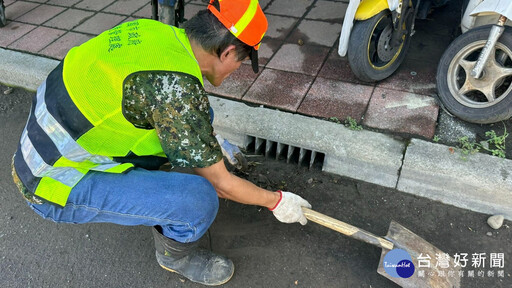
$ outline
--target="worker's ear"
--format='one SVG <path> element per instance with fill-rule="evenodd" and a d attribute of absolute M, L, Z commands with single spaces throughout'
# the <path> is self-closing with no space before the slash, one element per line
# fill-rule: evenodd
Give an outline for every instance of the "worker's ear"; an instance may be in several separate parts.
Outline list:
<path fill-rule="evenodd" d="M 236 60 L 236 46 L 234 45 L 229 45 L 229 46 L 225 48 L 223 52 L 219 55 L 221 62 L 224 62 L 232 57 L 234 57 Z"/>

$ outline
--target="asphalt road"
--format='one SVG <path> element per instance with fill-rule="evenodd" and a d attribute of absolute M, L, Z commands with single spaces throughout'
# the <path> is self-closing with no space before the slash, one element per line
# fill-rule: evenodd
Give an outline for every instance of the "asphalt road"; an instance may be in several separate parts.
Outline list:
<path fill-rule="evenodd" d="M 12 94 L 4 95 L 5 86 L 0 86 L 0 227 L 0 287 L 201 287 L 162 269 L 156 264 L 150 227 L 125 227 L 109 224 L 89 224 L 83 225 L 57 224 L 40 218 L 31 211 L 20 196 L 11 180 L 10 163 L 29 110 L 33 94 L 16 88 Z M 487 215 L 472 212 L 369 184 L 274 160 L 266 160 L 262 157 L 251 157 L 252 169 L 245 177 L 263 187 L 293 191 L 308 199 L 316 210 L 379 235 L 385 235 L 391 219 L 395 220 L 452 256 L 456 253 L 468 253 L 469 262 L 465 270 L 462 287 L 512 287 L 512 232 L 508 220 L 500 230 L 492 230 L 486 223 Z M 313 223 L 305 225 L 279 223 L 267 209 L 221 200 L 219 214 L 210 230 L 210 238 L 204 238 L 203 244 L 217 252 L 227 255 L 234 261 L 236 268 L 234 277 L 224 287 L 396 287 L 396 285 L 376 272 L 381 250 L 368 244 L 346 237 Z M 504 255 L 502 268 L 490 267 L 491 252 Z M 479 264 L 486 267 L 472 267 L 472 254 L 482 254 L 486 259 Z"/>

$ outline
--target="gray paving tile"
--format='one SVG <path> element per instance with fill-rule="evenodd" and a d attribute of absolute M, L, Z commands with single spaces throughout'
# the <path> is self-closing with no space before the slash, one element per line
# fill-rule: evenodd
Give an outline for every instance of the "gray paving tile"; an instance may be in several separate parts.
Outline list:
<path fill-rule="evenodd" d="M 5 47 L 6 47 L 29 32 L 37 27 L 33 25 L 16 22 L 11 22 L 9 21 L 6 26 L 0 29 L 0 46 Z"/>
<path fill-rule="evenodd" d="M 8 46 L 8 48 L 26 51 L 34 53 L 38 52 L 61 36 L 65 33 L 65 31 L 51 28 L 43 27 L 38 27 L 33 30 Z"/>
<path fill-rule="evenodd" d="M 205 10 L 207 6 L 205 5 L 200 5 L 186 4 L 185 7 L 185 16 L 184 14 L 185 19 L 189 19 L 193 17 L 193 16 L 197 14 L 197 12 L 202 11 L 200 10 Z"/>
<path fill-rule="evenodd" d="M 307 11 L 308 7 L 312 5 L 314 1 L 312 0 L 274 0 L 265 8 L 264 12 L 272 14 L 290 16 L 298 17 L 302 17 L 305 12 Z"/>
<path fill-rule="evenodd" d="M 50 0 L 45 4 L 49 4 L 62 6 L 67 7 L 71 7 L 75 4 L 81 1 L 82 0 Z"/>
<path fill-rule="evenodd" d="M 324 117 L 326 118 L 335 117 L 340 120 L 343 120 L 350 116 L 357 121 L 360 122 L 366 110 L 374 88 L 373 86 L 360 85 L 329 79 L 318 77 L 315 81 L 304 99 L 297 112 L 318 117 Z"/>
<path fill-rule="evenodd" d="M 27 13 L 22 16 L 17 18 L 16 20 L 22 22 L 33 24 L 41 24 L 47 21 L 52 18 L 66 9 L 66 8 L 54 6 L 44 4 L 39 6 Z"/>
<path fill-rule="evenodd" d="M 135 18 L 130 16 L 130 17 L 127 18 L 120 23 L 124 23 L 129 22 L 136 20 L 140 18 Z"/>
<path fill-rule="evenodd" d="M 363 123 L 370 127 L 380 129 L 410 136 L 419 136 L 430 140 L 434 135 L 439 108 L 434 98 L 427 96 L 377 87 L 373 93 Z"/>
<path fill-rule="evenodd" d="M 268 24 L 268 28 L 265 37 L 283 40 L 289 35 L 298 20 L 298 19 L 290 17 L 271 15 L 267 15 Z"/>
<path fill-rule="evenodd" d="M 348 5 L 347 3 L 330 1 L 318 0 L 314 5 L 312 9 L 304 16 L 308 19 L 323 20 L 335 22 L 342 23 Z"/>
<path fill-rule="evenodd" d="M 287 42 L 296 43 L 301 39 L 303 43 L 308 44 L 316 44 L 330 47 L 333 46 L 336 41 L 339 37 L 341 29 L 341 24 L 337 23 L 332 23 L 320 21 L 310 20 L 303 20 L 296 29 L 292 32 L 291 36 L 287 40 Z"/>
<path fill-rule="evenodd" d="M 262 43 L 258 52 L 259 62 L 260 65 L 266 65 L 269 61 L 272 56 L 277 52 L 283 43 L 282 41 L 264 37 Z"/>
<path fill-rule="evenodd" d="M 212 93 L 230 98 L 241 99 L 244 94 L 249 88 L 256 79 L 258 75 L 253 72 L 252 65 L 242 64 L 240 68 L 234 72 L 227 78 L 223 82 L 220 86 L 216 87 L 212 86 L 205 78 L 204 82 L 205 90 L 210 93 Z"/>
<path fill-rule="evenodd" d="M 19 17 L 29 12 L 41 4 L 22 1 L 17 1 L 9 6 L 8 5 L 9 9 L 5 8 L 5 15 L 6 19 L 11 20 L 17 19 Z"/>
<path fill-rule="evenodd" d="M 291 71 L 311 75 L 316 75 L 320 69 L 329 52 L 329 48 L 317 46 L 308 45 L 284 44 L 274 56 L 267 65 L 267 67 L 286 71 Z"/>
<path fill-rule="evenodd" d="M 103 10 L 104 12 L 108 12 L 117 14 L 130 15 L 148 3 L 148 1 L 146 0 L 124 0 L 122 1 L 115 1 L 114 3 Z"/>
<path fill-rule="evenodd" d="M 123 21 L 127 17 L 117 15 L 102 13 L 98 13 L 84 22 L 84 23 L 73 29 L 74 31 L 92 34 L 98 34 L 111 28 Z"/>
<path fill-rule="evenodd" d="M 265 9 L 267 6 L 272 0 L 259 0 L 260 7 L 263 9 Z"/>
<path fill-rule="evenodd" d="M 44 23 L 45 26 L 48 26 L 68 30 L 70 30 L 85 21 L 95 13 L 89 11 L 74 9 L 69 9 Z"/>
<path fill-rule="evenodd" d="M 78 8 L 90 10 L 99 11 L 109 5 L 116 0 L 82 0 L 84 1 L 80 2 L 73 7 Z"/>
<path fill-rule="evenodd" d="M 314 77 L 302 74 L 281 71 L 265 68 L 245 95 L 241 100 L 265 105 L 295 112 L 305 96 L 314 79 Z"/>
<path fill-rule="evenodd" d="M 152 6 L 149 2 L 148 4 L 144 6 L 140 9 L 134 13 L 132 15 L 138 18 L 142 18 L 151 19 L 152 17 Z"/>
<path fill-rule="evenodd" d="M 60 60 L 64 58 L 67 53 L 70 49 L 83 43 L 92 38 L 93 36 L 80 33 L 69 32 L 64 35 L 51 44 L 41 51 L 41 54 L 54 58 L 58 59 Z"/>
<path fill-rule="evenodd" d="M 434 96 L 437 92 L 436 85 L 436 76 L 437 66 L 427 62 L 418 60 L 406 59 L 406 63 L 405 61 L 392 76 L 377 83 L 377 86 L 390 89 L 405 91 L 418 94 Z"/>
<path fill-rule="evenodd" d="M 359 81 L 351 70 L 347 58 L 339 56 L 337 50 L 337 45 L 335 45 L 335 49 L 331 51 L 327 59 L 324 63 L 318 75 L 321 77 L 348 82 L 355 83 L 363 83 Z"/>
<path fill-rule="evenodd" d="M 5 0 L 3 1 L 5 6 L 6 7 L 7 7 L 12 4 L 16 2 L 18 0 Z"/>

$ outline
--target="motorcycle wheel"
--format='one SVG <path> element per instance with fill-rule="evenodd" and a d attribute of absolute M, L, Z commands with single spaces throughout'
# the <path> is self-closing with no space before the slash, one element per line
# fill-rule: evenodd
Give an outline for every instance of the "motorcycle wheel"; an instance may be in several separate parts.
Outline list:
<path fill-rule="evenodd" d="M 470 74 L 488 38 L 492 25 L 472 29 L 456 38 L 446 50 L 440 60 L 437 71 L 437 88 L 440 101 L 449 112 L 463 120 L 474 123 L 486 124 L 493 123 L 507 119 L 512 116 L 512 28 L 507 26 L 499 39 L 488 61 L 484 67 L 481 78 L 475 80 Z"/>
<path fill-rule="evenodd" d="M 393 28 L 391 13 L 389 10 L 385 10 L 366 20 L 355 22 L 350 37 L 348 47 L 348 61 L 351 69 L 358 79 L 367 82 L 373 82 L 385 79 L 395 72 L 403 61 L 407 50 L 410 44 L 410 32 L 403 35 L 401 43 L 396 47 L 391 47 L 390 42 L 392 36 Z M 413 20 L 405 21 L 404 25 L 410 25 L 405 28 L 409 31 Z"/>
<path fill-rule="evenodd" d="M 0 5 L 0 27 L 4 27 L 5 26 L 7 21 L 6 22 L 5 11 L 5 7 L 3 3 L 3 1 L 0 1 L 1 2 Z"/>

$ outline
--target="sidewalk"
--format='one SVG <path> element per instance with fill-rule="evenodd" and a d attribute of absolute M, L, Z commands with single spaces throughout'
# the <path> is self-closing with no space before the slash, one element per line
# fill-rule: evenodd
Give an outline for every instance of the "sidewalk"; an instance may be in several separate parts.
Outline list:
<path fill-rule="evenodd" d="M 437 22 L 428 21 L 419 25 L 407 59 L 396 75 L 375 85 L 368 84 L 362 85 L 352 75 L 346 61 L 337 54 L 338 41 L 341 25 L 348 1 L 302 0 L 261 0 L 261 5 L 268 17 L 269 27 L 260 52 L 260 62 L 263 66 L 258 76 L 254 74 L 249 65 L 245 65 L 219 88 L 206 84 L 207 91 L 224 97 L 262 105 L 309 116 L 325 118 L 335 117 L 341 120 L 351 117 L 367 127 L 427 139 L 433 138 L 439 108 L 430 96 L 435 92 L 435 68 L 442 53 L 451 40 L 448 32 L 455 29 L 455 22 L 444 25 Z M 69 49 L 120 23 L 140 18 L 151 18 L 151 6 L 148 0 L 113 1 L 75 0 L 70 1 L 48 0 L 20 1 L 6 0 L 6 14 L 9 24 L 0 30 L 0 47 L 61 60 Z M 187 19 L 206 6 L 201 0 L 187 1 L 185 8 Z M 440 11 L 440 17 L 447 11 Z"/>
<path fill-rule="evenodd" d="M 468 161 L 463 161 L 448 152 L 450 147 L 429 142 L 438 131 L 440 109 L 432 96 L 436 94 L 435 75 L 438 60 L 452 39 L 458 24 L 460 6 L 451 5 L 433 12 L 431 20 L 418 21 L 407 59 L 393 76 L 376 84 L 364 84 L 357 81 L 351 72 L 347 62 L 336 53 L 342 20 L 348 1 L 308 0 L 261 0 L 260 4 L 269 19 L 269 28 L 260 51 L 260 73 L 255 75 L 246 63 L 219 87 L 215 88 L 205 81 L 206 90 L 215 95 L 212 105 L 216 110 L 217 127 L 227 133 L 236 144 L 247 146 L 249 141 L 266 141 L 266 146 L 277 144 L 301 148 L 301 152 L 313 154 L 320 153 L 324 156 L 323 170 L 345 176 L 377 184 L 484 213 L 500 213 L 512 220 L 512 204 L 509 193 L 512 189 L 512 161 L 485 155 L 477 155 Z M 0 66 L 0 83 L 19 86 L 34 90 L 57 61 L 62 59 L 69 49 L 122 22 L 151 17 L 151 6 L 147 0 L 114 1 L 110 0 L 45 0 L 21 1 L 5 0 L 8 25 L 0 30 L 0 63 L 4 63 L 4 71 Z M 333 117 L 342 121 L 350 116 L 366 129 L 361 132 L 349 131 L 342 126 L 325 120 Z M 186 1 L 185 18 L 189 18 L 206 5 L 200 0 Z M 267 108 L 250 108 L 240 103 L 262 105 Z M 14 74 L 14 67 L 27 67 Z M 232 117 L 223 122 L 224 117 Z"/>

